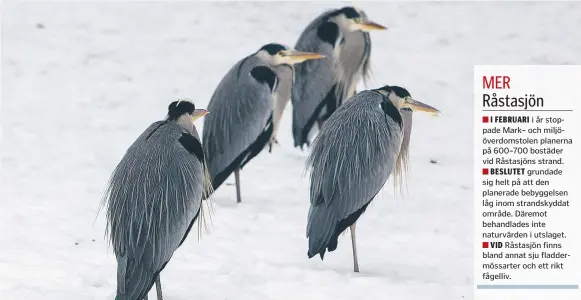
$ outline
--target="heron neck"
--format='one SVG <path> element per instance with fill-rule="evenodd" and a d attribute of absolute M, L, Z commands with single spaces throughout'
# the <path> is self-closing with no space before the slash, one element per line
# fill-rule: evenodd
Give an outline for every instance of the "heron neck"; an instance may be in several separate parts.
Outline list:
<path fill-rule="evenodd" d="M 192 135 L 194 135 L 194 125 L 192 117 L 188 114 L 185 114 L 181 116 L 176 120 L 176 123 L 182 127 L 189 133 Z"/>

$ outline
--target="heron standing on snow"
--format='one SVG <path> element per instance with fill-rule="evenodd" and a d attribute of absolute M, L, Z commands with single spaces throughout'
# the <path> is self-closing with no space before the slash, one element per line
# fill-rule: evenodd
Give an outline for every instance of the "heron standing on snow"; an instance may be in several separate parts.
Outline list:
<path fill-rule="evenodd" d="M 290 98 L 290 92 L 293 82 L 294 64 L 307 60 L 322 58 L 320 54 L 295 51 L 279 44 L 272 43 L 263 46 L 255 53 L 241 60 L 232 67 L 219 84 L 210 101 L 208 108 L 212 113 L 205 118 L 203 129 L 203 144 L 214 189 L 217 190 L 231 174 L 235 174 L 237 202 L 241 202 L 239 170 L 243 168 L 248 162 L 261 152 L 266 145 L 276 143 L 276 133 L 279 121 L 285 106 Z"/>
<path fill-rule="evenodd" d="M 348 98 L 355 94 L 355 90 L 358 82 L 369 74 L 369 60 L 371 49 L 371 40 L 368 32 L 372 30 L 385 30 L 386 28 L 369 20 L 364 12 L 354 7 L 345 7 L 324 13 L 309 24 L 300 36 L 295 48 L 302 51 L 309 51 L 323 54 L 327 58 L 320 60 L 307 62 L 296 67 L 296 78 L 292 93 L 293 116 L 292 123 L 295 148 L 310 144 L 310 137 L 316 130 L 321 128 L 325 120 Z"/>
<path fill-rule="evenodd" d="M 103 202 L 106 206 L 107 229 L 117 260 L 117 293 L 116 300 L 138 300 L 147 299 L 147 294 L 155 281 L 157 288 L 157 297 L 161 300 L 162 296 L 159 274 L 169 261 L 175 251 L 184 241 L 194 222 L 200 216 L 202 195 L 211 189 L 205 167 L 203 150 L 193 121 L 208 113 L 203 109 L 196 109 L 192 102 L 185 100 L 172 102 L 169 106 L 167 118 L 163 121 L 156 122 L 149 126 L 130 147 L 112 174 Z"/>
<path fill-rule="evenodd" d="M 385 86 L 378 89 L 360 92 L 340 107 L 328 120 L 315 140 L 306 164 L 311 169 L 310 180 L 310 208 L 308 216 L 307 235 L 309 241 L 308 258 L 319 254 L 322 260 L 326 251 L 334 251 L 337 247 L 339 235 L 349 227 L 351 232 L 354 264 L 354 271 L 359 272 L 356 247 L 355 230 L 355 223 L 391 175 L 398 179 L 402 170 L 406 168 L 413 110 L 439 113 L 437 109 L 412 99 L 407 89 L 396 86 Z"/>

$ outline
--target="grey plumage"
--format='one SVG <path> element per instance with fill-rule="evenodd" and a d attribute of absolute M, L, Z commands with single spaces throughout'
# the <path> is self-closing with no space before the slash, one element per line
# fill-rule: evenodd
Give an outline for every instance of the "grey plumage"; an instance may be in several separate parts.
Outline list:
<path fill-rule="evenodd" d="M 267 144 L 275 141 L 276 130 L 283 110 L 290 97 L 293 77 L 293 64 L 309 59 L 319 58 L 322 56 L 312 53 L 297 52 L 279 44 L 267 44 L 253 54 L 243 59 L 234 65 L 220 82 L 211 98 L 208 108 L 212 113 L 206 117 L 203 129 L 203 144 L 214 189 L 218 189 L 233 172 L 237 174 L 251 159 L 260 153 Z M 238 203 L 240 200 L 238 178 L 236 182 Z"/>
<path fill-rule="evenodd" d="M 203 134 L 203 146 L 207 159 L 209 172 L 212 178 L 212 184 L 217 191 L 221 185 L 236 168 L 243 166 L 246 158 L 240 155 L 249 155 L 251 146 L 256 143 L 261 134 L 272 130 L 272 99 L 271 90 L 268 84 L 260 83 L 252 78 L 250 73 L 255 67 L 263 65 L 258 57 L 249 56 L 235 64 L 224 77 L 214 92 L 208 105 L 208 110 L 212 112 L 204 119 Z M 271 137 L 269 133 L 268 139 L 256 147 L 262 148 Z"/>
<path fill-rule="evenodd" d="M 107 232 L 117 259 L 117 300 L 140 300 L 144 298 L 175 251 L 185 239 L 187 233 L 200 213 L 202 194 L 208 186 L 204 170 L 203 155 L 198 135 L 192 121 L 188 121 L 194 108 L 189 112 L 173 120 L 169 115 L 167 120 L 155 122 L 146 129 L 130 147 L 114 170 L 109 182 L 103 201 L 106 206 Z M 180 106 L 178 101 L 171 104 Z"/>
<path fill-rule="evenodd" d="M 326 56 L 326 59 L 307 62 L 296 67 L 296 78 L 292 93 L 293 113 L 293 133 L 295 145 L 302 148 L 304 144 L 310 145 L 310 135 L 323 124 L 326 119 L 347 99 L 355 94 L 356 87 L 359 82 L 370 74 L 369 61 L 371 50 L 371 41 L 368 30 L 381 29 L 385 28 L 368 20 L 366 14 L 362 11 L 352 7 L 345 7 L 340 9 L 332 10 L 324 13 L 309 24 L 298 39 L 296 48 L 303 51 L 311 51 L 320 53 Z"/>
<path fill-rule="evenodd" d="M 314 51 L 327 54 L 325 59 L 305 63 L 295 69 L 295 82 L 293 86 L 291 101 L 292 103 L 292 130 L 295 147 L 309 144 L 309 135 L 313 126 L 315 126 L 321 115 L 326 114 L 326 107 L 322 107 L 322 103 L 329 93 L 334 93 L 333 89 L 335 78 L 333 71 L 333 58 L 329 56 L 329 52 L 332 56 L 332 45 L 316 42 L 316 31 L 305 31 L 301 37 L 304 38 L 304 43 L 300 38 L 296 47 L 303 49 L 311 49 Z"/>
<path fill-rule="evenodd" d="M 433 108 L 412 99 L 407 90 L 396 86 L 386 86 L 379 89 L 360 92 L 343 105 L 331 116 L 314 141 L 306 164 L 310 171 L 310 206 L 307 225 L 307 235 L 309 247 L 308 254 L 309 258 L 319 254 L 323 260 L 326 251 L 334 251 L 337 247 L 338 237 L 347 228 L 351 226 L 356 273 L 358 269 L 355 252 L 354 227 L 358 219 L 384 185 L 391 175 L 398 177 L 406 168 L 411 129 L 412 112 L 408 107 L 417 107 L 421 110 L 439 112 Z"/>

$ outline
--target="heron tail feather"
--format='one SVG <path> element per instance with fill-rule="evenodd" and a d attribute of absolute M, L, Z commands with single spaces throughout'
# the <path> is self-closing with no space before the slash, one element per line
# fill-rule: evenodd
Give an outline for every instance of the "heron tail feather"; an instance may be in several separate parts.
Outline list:
<path fill-rule="evenodd" d="M 115 300 L 140 300 L 144 298 L 152 287 L 157 274 L 152 273 L 145 264 L 136 264 L 129 261 L 128 263 L 126 256 L 118 257 L 117 281 L 118 281 L 117 291 Z"/>
<path fill-rule="evenodd" d="M 331 209 L 326 205 L 321 203 L 320 205 L 311 206 L 308 217 L 307 236 L 309 243 L 308 257 L 311 258 L 318 254 L 321 256 L 322 261 L 326 250 L 326 249 L 334 237 L 334 233 L 338 222 Z"/>

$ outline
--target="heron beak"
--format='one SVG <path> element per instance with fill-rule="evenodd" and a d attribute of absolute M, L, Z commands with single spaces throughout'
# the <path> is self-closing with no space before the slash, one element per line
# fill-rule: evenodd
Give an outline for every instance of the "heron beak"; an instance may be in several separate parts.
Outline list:
<path fill-rule="evenodd" d="M 195 109 L 193 113 L 192 112 L 192 117 L 194 121 L 204 116 L 209 113 L 207 110 L 203 109 Z"/>
<path fill-rule="evenodd" d="M 362 31 L 369 32 L 367 31 L 381 30 L 385 30 L 388 28 L 381 25 L 371 21 L 366 21 L 359 23 L 355 26 Z"/>
<path fill-rule="evenodd" d="M 425 104 L 421 102 L 408 97 L 409 98 L 406 98 L 403 105 L 401 106 L 410 108 L 414 111 L 421 111 L 436 114 L 442 113 L 439 110 L 429 105 Z"/>
<path fill-rule="evenodd" d="M 295 64 L 303 62 L 308 60 L 319 59 L 326 57 L 322 55 L 317 53 L 309 52 L 304 52 L 293 50 L 288 50 L 286 51 L 282 51 L 281 55 L 285 58 L 286 61 L 292 64 Z"/>

